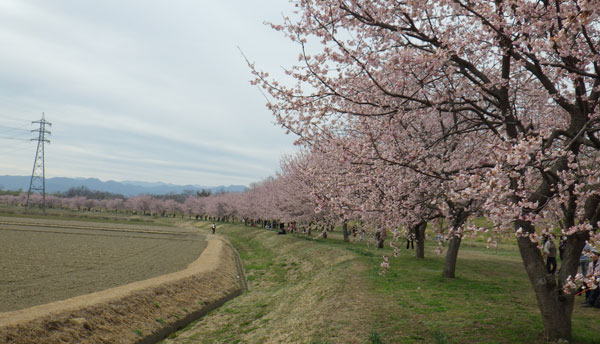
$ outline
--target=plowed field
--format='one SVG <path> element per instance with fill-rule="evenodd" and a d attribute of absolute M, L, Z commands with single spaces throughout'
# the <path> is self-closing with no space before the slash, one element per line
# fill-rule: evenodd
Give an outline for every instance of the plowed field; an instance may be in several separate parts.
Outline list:
<path fill-rule="evenodd" d="M 0 217 L 0 312 L 15 310 L 105 289 L 181 270 L 197 258 L 206 246 L 205 237 L 195 231 L 177 227 L 166 227 L 116 224 L 91 222 L 48 220 Z"/>

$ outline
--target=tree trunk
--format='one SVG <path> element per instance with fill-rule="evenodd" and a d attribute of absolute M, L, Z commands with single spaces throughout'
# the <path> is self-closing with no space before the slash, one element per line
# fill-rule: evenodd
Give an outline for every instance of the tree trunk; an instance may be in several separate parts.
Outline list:
<path fill-rule="evenodd" d="M 386 229 L 382 228 L 376 232 L 377 248 L 384 248 L 384 242 L 386 238 Z"/>
<path fill-rule="evenodd" d="M 344 220 L 342 226 L 343 235 L 343 239 L 345 242 L 349 242 L 349 236 L 350 234 L 348 230 L 348 224 L 347 220 Z"/>
<path fill-rule="evenodd" d="M 460 246 L 461 241 L 461 237 L 453 235 L 449 241 L 449 243 L 446 255 L 444 268 L 443 273 L 443 277 L 448 278 L 455 278 L 456 263 Z"/>
<path fill-rule="evenodd" d="M 555 341 L 560 339 L 571 340 L 571 320 L 574 304 L 574 296 L 570 294 L 564 294 L 562 290 L 564 283 L 568 276 L 573 276 L 577 273 L 579 258 L 587 237 L 584 232 L 568 237 L 563 261 L 557 275 L 548 273 L 541 252 L 536 243 L 532 242 L 528 237 L 518 237 L 517 242 L 524 266 L 535 293 L 538 306 L 541 312 L 544 328 L 544 335 L 547 340 Z M 533 233 L 535 229 L 531 224 L 523 221 L 515 221 L 515 228 L 522 228 L 524 233 Z"/>
<path fill-rule="evenodd" d="M 451 225 L 450 239 L 446 255 L 443 273 L 443 277 L 448 278 L 455 278 L 456 264 L 459 250 L 462 239 L 462 233 L 456 233 L 465 222 L 469 216 L 469 212 L 462 207 L 452 203 L 449 203 L 453 217 Z"/>
<path fill-rule="evenodd" d="M 423 221 L 413 227 L 413 232 L 416 243 L 416 258 L 424 258 L 425 254 L 425 231 L 427 226 L 427 222 Z"/>

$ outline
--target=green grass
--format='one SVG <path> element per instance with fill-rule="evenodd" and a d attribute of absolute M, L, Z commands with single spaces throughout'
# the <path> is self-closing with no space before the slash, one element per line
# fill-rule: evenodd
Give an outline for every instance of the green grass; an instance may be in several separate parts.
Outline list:
<path fill-rule="evenodd" d="M 238 225 L 223 225 L 220 233 L 229 239 L 239 252 L 245 267 L 250 286 L 250 292 L 231 301 L 188 329 L 186 339 L 179 337 L 171 343 L 329 343 L 334 344 L 357 343 L 363 344 L 422 343 L 456 344 L 463 343 L 543 343 L 541 318 L 518 252 L 514 244 L 506 242 L 497 249 L 488 249 L 478 240 L 465 240 L 460 252 L 456 279 L 442 279 L 443 256 L 433 255 L 434 242 L 429 242 L 425 260 L 413 258 L 414 251 L 402 250 L 399 257 L 390 258 L 391 268 L 381 275 L 381 255 L 391 255 L 391 249 L 380 250 L 364 243 L 344 243 L 336 232 L 327 239 L 308 238 L 302 235 L 279 236 L 272 232 Z M 577 305 L 573 315 L 573 343 L 584 344 L 600 343 L 599 310 L 582 308 Z"/>
<path fill-rule="evenodd" d="M 249 291 L 212 312 L 204 318 L 170 337 L 165 343 L 251 343 L 362 344 L 425 343 L 448 344 L 471 343 L 543 343 L 541 317 L 514 241 L 505 236 L 497 249 L 486 249 L 485 238 L 465 239 L 462 244 L 457 267 L 457 278 L 449 280 L 441 277 L 444 257 L 433 254 L 434 241 L 427 241 L 426 259 L 414 259 L 414 251 L 402 249 L 400 256 L 390 258 L 391 268 L 382 275 L 380 265 L 382 255 L 392 256 L 390 248 L 380 250 L 363 242 L 345 243 L 339 231 L 330 233 L 328 240 L 299 234 L 279 235 L 271 231 L 234 224 L 221 224 L 216 232 L 229 240 L 240 254 L 249 284 Z M 121 223 L 177 225 L 181 219 L 90 212 L 78 213 L 52 209 L 45 216 L 39 212 L 25 215 L 31 217 Z M 582 300 L 578 297 L 573 315 L 573 344 L 600 344 L 600 310 L 579 307 Z M 0 216 L 25 216 L 22 212 L 0 206 Z M 193 223 L 208 232 L 209 223 Z M 487 226 L 485 219 L 475 219 L 476 225 Z"/>
<path fill-rule="evenodd" d="M 278 236 L 272 232 L 235 225 L 221 225 L 219 233 L 225 236 L 237 249 L 243 262 L 250 289 L 247 293 L 227 303 L 222 307 L 212 312 L 205 318 L 178 334 L 166 343 L 277 343 L 349 343 L 344 338 L 351 338 L 362 325 L 357 317 L 355 329 L 348 331 L 345 326 L 353 326 L 346 320 L 355 317 L 356 312 L 350 313 L 334 314 L 339 305 L 346 298 L 345 293 L 358 295 L 346 283 L 353 275 L 355 256 L 342 247 L 332 247 L 324 251 L 322 245 L 316 245 L 310 240 L 301 240 L 290 235 Z M 367 335 L 366 330 L 362 337 L 366 343 Z M 209 228 L 204 223 L 203 228 Z"/>
<path fill-rule="evenodd" d="M 391 259 L 391 269 L 382 276 L 378 267 L 379 259 L 371 259 L 370 279 L 374 289 L 374 293 L 382 298 L 391 299 L 390 303 L 381 308 L 389 310 L 384 322 L 379 323 L 378 329 L 384 338 L 389 338 L 391 342 L 413 343 L 422 342 L 447 343 L 544 343 L 540 336 L 542 329 L 541 318 L 528 280 L 516 250 L 484 251 L 477 247 L 466 245 L 461 248 L 457 269 L 457 278 L 448 280 L 441 277 L 443 258 L 430 255 L 422 261 L 406 256 Z M 600 343 L 600 323 L 590 320 L 599 315 L 594 312 L 577 306 L 573 315 L 574 343 Z M 575 302 L 581 303 L 581 298 Z"/>

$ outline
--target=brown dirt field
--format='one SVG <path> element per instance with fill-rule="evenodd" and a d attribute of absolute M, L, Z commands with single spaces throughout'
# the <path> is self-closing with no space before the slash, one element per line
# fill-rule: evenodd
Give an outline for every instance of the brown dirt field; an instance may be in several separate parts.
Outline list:
<path fill-rule="evenodd" d="M 2 245 L 0 252 L 0 312 L 7 312 L 115 287 L 121 285 L 162 275 L 183 269 L 197 258 L 206 246 L 205 237 L 192 228 L 143 226 L 73 221 L 66 221 L 0 217 L 0 241 Z"/>
<path fill-rule="evenodd" d="M 39 225 L 50 227 L 52 226 L 64 228 L 74 227 L 84 229 L 88 228 L 97 229 L 107 229 L 105 230 L 115 229 L 122 231 L 126 230 L 142 232 L 166 232 L 185 233 L 198 232 L 195 228 L 191 227 L 171 226 L 161 225 L 154 222 L 150 222 L 142 224 L 116 223 L 97 221 L 99 220 L 89 221 L 74 219 L 61 219 L 26 217 L 7 216 L 0 216 L 0 223 L 5 224 Z M 26 216 L 24 213 L 22 216 Z"/>
<path fill-rule="evenodd" d="M 239 259 L 229 244 L 210 235 L 208 245 L 199 258 L 182 271 L 169 274 L 111 289 L 13 312 L 0 313 L 0 343 L 15 344 L 28 344 L 37 343 L 52 344 L 75 343 L 87 344 L 108 343 L 112 344 L 125 343 L 149 343 L 166 333 L 165 328 L 181 326 L 190 318 L 199 316 L 208 310 L 241 293 L 245 288 L 243 273 Z"/>

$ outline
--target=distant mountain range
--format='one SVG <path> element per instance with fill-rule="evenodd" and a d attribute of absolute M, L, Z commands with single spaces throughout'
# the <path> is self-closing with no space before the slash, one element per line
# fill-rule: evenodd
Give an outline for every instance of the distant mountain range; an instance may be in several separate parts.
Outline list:
<path fill-rule="evenodd" d="M 245 185 L 214 186 L 186 185 L 178 185 L 159 182 L 151 182 L 128 181 L 119 182 L 110 180 L 108 181 L 102 181 L 96 178 L 76 178 L 56 177 L 46 179 L 46 192 L 51 193 L 64 192 L 71 188 L 83 186 L 91 190 L 120 194 L 129 197 L 144 194 L 161 195 L 170 193 L 174 193 L 178 194 L 187 191 L 194 191 L 209 190 L 214 193 L 223 192 L 242 192 L 248 189 Z M 0 176 L 0 189 L 5 190 L 19 190 L 27 191 L 29 187 L 30 176 Z"/>

